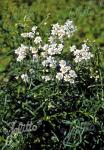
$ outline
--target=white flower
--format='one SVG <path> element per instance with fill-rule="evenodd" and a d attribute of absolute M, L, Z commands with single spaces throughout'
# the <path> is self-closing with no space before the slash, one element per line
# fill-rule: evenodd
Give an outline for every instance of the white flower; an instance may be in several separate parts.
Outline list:
<path fill-rule="evenodd" d="M 37 27 L 38 26 L 33 26 L 32 28 L 32 32 L 34 32 L 35 34 Z"/>
<path fill-rule="evenodd" d="M 32 32 L 28 32 L 30 33 L 22 33 L 21 36 L 25 38 L 26 37 L 30 38 L 34 38 L 34 33 Z"/>
<path fill-rule="evenodd" d="M 66 66 L 66 68 L 68 71 L 72 68 L 70 66 Z"/>
<path fill-rule="evenodd" d="M 66 66 L 65 68 L 64 66 L 60 68 L 60 70 L 64 75 L 67 71 Z"/>
<path fill-rule="evenodd" d="M 30 52 L 31 50 L 32 54 L 35 54 L 39 51 L 34 47 L 30 47 Z"/>
<path fill-rule="evenodd" d="M 49 45 L 48 52 L 49 55 L 61 54 L 61 50 L 62 51 L 64 46 L 62 45 L 64 44 L 61 44 L 53 43 Z"/>
<path fill-rule="evenodd" d="M 16 76 L 15 79 L 18 80 L 19 78 L 19 76 Z"/>
<path fill-rule="evenodd" d="M 80 50 L 76 49 L 75 45 L 74 47 L 73 45 L 70 49 L 73 53 L 75 57 L 74 59 L 76 63 L 80 62 L 84 60 L 86 60 L 86 61 L 90 59 L 90 58 L 94 56 L 93 55 L 89 50 L 89 48 L 86 44 L 85 42 L 83 45 L 82 43 L 82 49 Z"/>
<path fill-rule="evenodd" d="M 86 44 L 85 42 L 83 45 L 82 43 L 82 50 L 87 51 L 89 51 L 89 48 Z"/>
<path fill-rule="evenodd" d="M 51 44 L 55 42 L 55 37 L 51 36 L 48 38 L 48 40 Z"/>
<path fill-rule="evenodd" d="M 21 36 L 25 38 L 26 36 L 27 38 L 27 33 L 22 33 Z"/>
<path fill-rule="evenodd" d="M 69 76 L 72 78 L 76 78 L 77 76 L 74 70 L 70 70 L 69 72 Z"/>
<path fill-rule="evenodd" d="M 37 54 L 33 54 L 33 61 L 36 61 L 34 62 L 38 61 L 38 55 Z"/>
<path fill-rule="evenodd" d="M 37 36 L 34 41 L 36 45 L 37 44 L 39 44 L 43 41 L 42 40 L 40 36 Z"/>
<path fill-rule="evenodd" d="M 46 44 L 41 48 L 45 51 L 47 51 L 49 47 L 49 46 L 50 45 Z"/>
<path fill-rule="evenodd" d="M 46 51 L 42 52 L 41 51 L 41 55 L 43 58 L 47 58 L 48 56 L 48 52 Z"/>
<path fill-rule="evenodd" d="M 67 36 L 69 37 L 76 31 L 76 27 L 74 26 L 73 21 L 67 20 L 64 25 L 64 29 Z"/>
<path fill-rule="evenodd" d="M 67 74 L 65 74 L 64 79 L 64 81 L 70 81 L 70 76 Z"/>
<path fill-rule="evenodd" d="M 55 55 L 57 52 L 57 44 L 55 43 L 53 43 L 49 45 L 48 52 L 49 55 Z"/>
<path fill-rule="evenodd" d="M 46 81 L 46 82 L 51 80 L 51 77 L 47 75 L 46 76 L 42 76 L 42 79 Z"/>
<path fill-rule="evenodd" d="M 15 54 L 17 54 L 18 58 L 17 56 L 17 61 L 21 61 L 25 58 L 27 53 L 28 47 L 22 44 L 21 45 L 18 49 L 15 50 Z"/>
<path fill-rule="evenodd" d="M 59 44 L 58 47 L 59 54 L 62 50 L 63 50 L 64 46 L 63 44 Z"/>
<path fill-rule="evenodd" d="M 55 48 L 49 47 L 48 52 L 49 55 L 54 55 L 55 53 Z"/>
<path fill-rule="evenodd" d="M 69 66 L 62 66 L 60 69 L 60 71 L 64 74 L 70 70 L 72 68 Z"/>
<path fill-rule="evenodd" d="M 72 84 L 75 82 L 73 78 L 69 77 L 71 76 L 67 74 L 64 76 L 64 81 L 69 82 Z"/>
<path fill-rule="evenodd" d="M 51 34 L 52 36 L 56 37 L 60 40 L 62 40 L 65 35 L 68 37 L 70 37 L 73 33 L 74 32 L 76 31 L 76 27 L 74 26 L 73 21 L 67 20 L 64 25 L 59 25 L 58 23 L 53 25 L 52 27 Z M 55 40 L 51 39 L 49 40 L 52 42 Z"/>
<path fill-rule="evenodd" d="M 94 56 L 89 52 L 85 52 L 83 53 L 82 54 L 82 58 L 83 60 L 87 60 L 91 58 L 92 57 Z"/>
<path fill-rule="evenodd" d="M 45 52 L 41 52 L 41 56 L 44 58 L 47 58 L 48 54 L 47 51 Z"/>
<path fill-rule="evenodd" d="M 60 70 L 63 74 L 67 72 L 67 70 L 65 66 L 64 66 L 60 68 Z"/>
<path fill-rule="evenodd" d="M 82 61 L 82 58 L 80 56 L 76 56 L 74 59 L 75 62 L 77 63 Z"/>
<path fill-rule="evenodd" d="M 60 60 L 59 63 L 60 66 L 63 67 L 61 66 L 66 66 L 66 61 L 64 60 Z"/>
<path fill-rule="evenodd" d="M 56 24 L 55 24 L 52 26 L 51 35 L 56 36 L 60 39 L 62 39 L 64 36 L 65 35 L 64 26 L 58 24 L 58 23 Z"/>
<path fill-rule="evenodd" d="M 45 67 L 46 66 L 48 66 L 48 64 L 47 60 L 43 60 L 45 61 L 42 61 L 42 65 Z"/>
<path fill-rule="evenodd" d="M 56 61 L 55 61 L 54 57 L 49 56 L 48 58 L 47 56 L 47 60 L 48 62 L 50 67 L 54 67 L 56 65 Z"/>
<path fill-rule="evenodd" d="M 56 79 L 61 80 L 63 79 L 63 74 L 61 73 L 57 73 L 56 75 Z"/>
<path fill-rule="evenodd" d="M 17 58 L 17 61 L 21 62 L 25 57 L 23 55 L 19 55 Z"/>
<path fill-rule="evenodd" d="M 81 55 L 81 50 L 76 49 L 73 53 L 74 53 L 75 56 L 77 56 Z"/>
<path fill-rule="evenodd" d="M 74 84 L 75 82 L 75 80 L 71 78 L 70 81 L 71 84 Z"/>
<path fill-rule="evenodd" d="M 74 52 L 76 50 L 76 46 L 74 45 L 70 47 L 70 52 Z"/>
<path fill-rule="evenodd" d="M 55 68 L 56 62 L 54 58 L 54 57 L 49 56 L 48 58 L 47 56 L 47 59 L 43 61 L 42 62 L 43 67 L 44 66 L 48 66 L 53 68 L 54 66 Z"/>
<path fill-rule="evenodd" d="M 27 74 L 23 74 L 22 73 L 21 78 L 25 83 L 28 82 L 28 75 Z"/>
<path fill-rule="evenodd" d="M 65 36 L 65 31 L 63 26 L 60 26 L 60 28 L 57 32 L 57 34 L 60 40 L 61 39 Z"/>

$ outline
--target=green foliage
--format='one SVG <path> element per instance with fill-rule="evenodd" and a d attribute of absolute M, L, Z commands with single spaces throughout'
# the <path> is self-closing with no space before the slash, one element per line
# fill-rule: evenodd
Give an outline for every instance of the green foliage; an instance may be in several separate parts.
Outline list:
<path fill-rule="evenodd" d="M 104 79 L 103 75 L 104 71 L 103 66 L 104 68 L 103 55 L 104 55 L 103 48 L 104 48 L 103 41 L 104 32 L 103 29 L 102 17 L 104 14 L 103 5 L 103 0 L 99 2 L 97 1 L 92 1 L 60 0 L 61 1 L 53 0 L 38 0 L 34 1 L 22 0 L 2 0 L 0 3 L 1 14 L 0 15 L 0 53 L 1 53 L 0 60 L 1 62 L 0 67 L 0 71 L 4 73 L 0 85 L 0 130 L 0 149 L 4 148 L 4 150 L 30 150 L 34 149 L 39 150 L 94 150 L 104 150 L 104 92 L 104 85 L 103 83 Z M 66 45 L 75 43 L 79 46 L 81 42 L 87 38 L 91 40 L 91 41 L 96 40 L 96 44 L 92 42 L 89 44 L 91 49 L 95 56 L 93 60 L 87 64 L 82 64 L 76 69 L 79 74 L 79 82 L 71 87 L 69 83 L 49 82 L 45 83 L 40 80 L 41 73 L 40 69 L 41 69 L 40 65 L 25 60 L 21 65 L 15 62 L 14 55 L 14 51 L 24 40 L 19 36 L 23 32 L 28 32 L 34 24 L 39 24 L 42 36 L 46 42 L 47 38 L 44 36 L 49 34 L 48 29 L 52 23 L 57 22 L 63 23 L 67 18 L 71 18 L 78 27 L 77 33 Z M 29 120 L 37 127 L 36 131 L 27 132 L 22 133 L 17 131 L 12 133 L 9 123 L 17 120 L 16 128 L 19 122 L 26 124 Z M 35 76 L 31 74 L 31 78 L 34 80 L 33 84 L 23 83 L 22 80 L 16 80 L 16 76 L 20 75 L 24 72 L 28 72 L 32 67 L 35 71 Z M 62 56 L 68 59 L 67 49 Z M 99 78 L 95 78 L 98 74 Z"/>

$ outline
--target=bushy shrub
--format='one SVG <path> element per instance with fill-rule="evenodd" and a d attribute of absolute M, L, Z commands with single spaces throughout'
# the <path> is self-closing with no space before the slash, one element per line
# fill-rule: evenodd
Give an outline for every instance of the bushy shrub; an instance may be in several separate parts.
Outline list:
<path fill-rule="evenodd" d="M 1 114 L 1 148 L 11 150 L 17 149 L 22 150 L 42 149 L 43 150 L 47 149 L 54 150 L 71 150 L 77 149 L 77 150 L 102 149 L 104 148 L 104 144 L 103 140 L 104 136 L 103 126 L 104 128 L 103 119 L 104 108 L 103 95 L 103 80 L 102 69 L 99 50 L 95 43 L 87 40 L 82 43 L 75 43 L 74 39 L 70 42 L 71 38 L 75 36 L 77 29 L 73 22 L 74 21 L 66 20 L 64 24 L 57 23 L 52 25 L 50 32 L 43 32 L 42 28 L 45 23 L 44 21 L 37 26 L 33 26 L 31 31 L 21 33 L 22 38 L 20 38 L 22 43 L 21 43 L 20 47 L 13 51 L 16 58 L 11 64 L 7 77 L 5 78 L 1 87 L 0 98 L 1 96 L 1 107 L 2 105 Z M 29 132 L 24 132 L 16 130 L 11 133 L 11 128 L 9 123 L 16 121 L 15 128 L 17 127 L 20 122 L 24 124 L 31 122 L 35 125 L 36 129 Z"/>

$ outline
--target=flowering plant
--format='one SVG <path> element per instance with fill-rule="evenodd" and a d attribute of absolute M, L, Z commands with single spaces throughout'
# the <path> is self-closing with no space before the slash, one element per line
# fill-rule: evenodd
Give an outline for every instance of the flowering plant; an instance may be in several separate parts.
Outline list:
<path fill-rule="evenodd" d="M 97 85 L 102 85 L 101 71 L 97 63 L 96 65 L 96 52 L 93 51 L 93 49 L 97 49 L 94 44 L 89 42 L 88 40 L 83 42 L 82 45 L 70 44 L 70 40 L 73 35 L 77 30 L 72 21 L 68 20 L 62 25 L 57 23 L 52 25 L 52 28 L 49 34 L 44 36 L 39 32 L 39 28 L 37 26 L 33 26 L 30 32 L 21 34 L 23 41 L 20 47 L 15 50 L 16 59 L 15 68 L 13 65 L 13 69 L 10 74 L 12 78 L 10 78 L 6 85 L 7 97 L 5 97 L 11 101 L 10 108 L 15 99 L 17 104 L 13 105 L 16 110 L 15 115 L 11 118 L 11 122 L 17 116 L 18 120 L 25 122 L 25 120 L 33 121 L 37 126 L 37 130 L 28 135 L 25 140 L 27 146 L 32 148 L 32 145 L 28 138 L 39 139 L 34 141 L 35 149 L 37 145 L 42 149 L 42 145 L 46 149 L 60 149 L 67 150 L 67 148 L 72 148 L 74 149 L 85 145 L 89 140 L 86 135 L 86 131 L 93 132 L 91 126 L 93 125 L 95 129 L 95 124 L 100 124 L 97 120 L 95 121 L 97 114 L 102 102 L 98 100 L 100 96 L 103 101 L 103 92 Z M 10 85 L 10 81 L 14 83 L 11 87 Z M 3 92 L 2 97 L 3 99 L 3 93 L 5 96 L 5 92 Z M 88 130 L 90 127 L 90 131 Z"/>
<path fill-rule="evenodd" d="M 32 31 L 28 33 L 23 33 L 20 35 L 24 38 L 26 38 L 31 39 L 32 45 L 26 46 L 28 45 L 21 44 L 21 46 L 17 49 L 15 50 L 15 54 L 17 54 L 17 61 L 20 62 L 26 61 L 27 56 L 29 60 L 40 65 L 41 71 L 42 72 L 41 79 L 45 80 L 46 81 L 52 81 L 56 79 L 60 81 L 64 80 L 62 81 L 73 83 L 75 82 L 75 78 L 77 78 L 77 75 L 75 71 L 78 64 L 78 63 L 83 62 L 90 60 L 93 56 L 90 51 L 89 48 L 86 43 L 82 44 L 82 46 L 81 50 L 77 49 L 75 45 L 69 47 L 68 53 L 71 53 L 73 60 L 73 65 L 72 62 L 69 60 L 64 60 L 65 55 L 64 57 L 65 40 L 69 40 L 73 34 L 76 30 L 76 28 L 71 20 L 67 20 L 64 25 L 54 24 L 52 27 L 51 32 L 46 42 L 43 41 L 37 30 L 37 26 L 32 27 Z M 21 77 L 24 82 L 29 82 L 30 79 L 32 81 L 31 75 L 28 77 L 27 73 L 25 73 L 21 75 Z M 34 70 L 31 66 L 31 68 L 29 71 L 30 73 L 35 74 L 34 71 Z"/>

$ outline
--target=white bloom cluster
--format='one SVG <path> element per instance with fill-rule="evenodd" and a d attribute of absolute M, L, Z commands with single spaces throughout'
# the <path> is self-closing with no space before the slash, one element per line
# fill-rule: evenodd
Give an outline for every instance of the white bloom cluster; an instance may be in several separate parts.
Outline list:
<path fill-rule="evenodd" d="M 48 42 L 52 43 L 50 44 L 55 43 L 55 39 L 56 40 L 54 36 L 50 36 L 48 39 Z"/>
<path fill-rule="evenodd" d="M 58 56 L 56 55 L 61 54 L 64 48 L 63 38 L 66 36 L 69 37 L 71 36 L 74 31 L 75 33 L 76 28 L 73 24 L 73 22 L 69 20 L 67 20 L 64 25 L 55 24 L 52 26 L 51 35 L 48 39 L 49 44 L 44 44 L 42 48 L 43 50 L 43 52 L 41 54 L 43 58 L 44 58 L 46 59 L 42 61 L 42 65 L 47 67 L 48 65 L 51 69 L 51 67 L 56 69 L 57 63 L 58 63 L 57 58 L 55 60 L 55 56 Z M 71 70 L 71 67 L 70 66 L 66 66 L 66 62 L 63 60 L 62 59 L 59 63 L 59 64 L 61 68 L 60 69 L 60 73 L 59 71 L 56 75 L 56 78 L 59 80 L 64 79 L 64 81 L 69 81 L 71 83 L 75 81 L 73 81 L 76 76 L 76 75 L 73 70 Z M 72 77 L 72 72 L 70 72 L 73 71 L 73 75 Z M 47 76 L 46 75 L 46 79 L 45 81 L 47 80 Z M 57 41 L 59 40 L 60 42 Z M 45 80 L 45 77 L 44 78 Z"/>
<path fill-rule="evenodd" d="M 37 54 L 38 51 L 39 50 L 34 47 L 30 46 L 30 50 L 32 54 Z"/>
<path fill-rule="evenodd" d="M 64 29 L 66 34 L 68 37 L 68 38 L 76 31 L 76 27 L 74 26 L 73 21 L 67 20 L 64 25 Z"/>
<path fill-rule="evenodd" d="M 86 44 L 87 43 L 82 44 L 82 49 L 81 50 L 77 49 L 75 45 L 73 45 L 70 49 L 71 53 L 72 51 L 75 57 L 74 59 L 76 63 L 80 62 L 84 60 L 86 60 L 84 61 L 91 59 L 89 58 L 93 57 L 93 55 L 89 50 L 89 48 Z"/>
<path fill-rule="evenodd" d="M 30 52 L 31 52 L 33 57 L 33 61 L 36 61 L 34 62 L 38 61 L 39 56 L 38 55 L 38 49 L 35 47 L 30 46 Z"/>
<path fill-rule="evenodd" d="M 58 80 L 62 80 L 62 79 L 67 82 L 67 81 L 71 83 L 74 83 L 74 80 L 77 76 L 74 70 L 71 69 L 71 67 L 66 65 L 66 61 L 64 60 L 60 60 L 62 61 L 59 61 L 60 68 L 60 72 L 58 73 L 57 73 L 56 77 Z"/>
<path fill-rule="evenodd" d="M 35 44 L 40 44 L 42 41 L 41 37 L 39 36 L 37 36 L 34 41 Z"/>
<path fill-rule="evenodd" d="M 22 33 L 21 36 L 25 38 L 27 37 L 30 38 L 34 38 L 34 33 L 32 32 L 28 32 L 30 33 Z"/>
<path fill-rule="evenodd" d="M 68 38 L 76 31 L 76 27 L 74 26 L 73 21 L 67 20 L 64 25 L 59 25 L 58 23 L 53 25 L 52 28 L 51 35 L 54 36 L 58 37 L 60 40 L 63 39 L 64 36 L 67 36 Z M 51 41 L 53 41 L 52 36 L 50 40 Z"/>
<path fill-rule="evenodd" d="M 17 55 L 17 61 L 21 61 L 20 62 L 28 55 L 30 51 L 30 55 L 33 57 L 33 61 L 38 62 L 40 62 L 43 67 L 43 73 L 42 79 L 46 81 L 46 82 L 52 80 L 56 79 L 60 81 L 61 80 L 66 81 L 64 82 L 74 83 L 77 76 L 76 72 L 71 68 L 71 65 L 66 65 L 69 63 L 64 60 L 60 60 L 60 56 L 62 59 L 63 55 L 62 51 L 63 53 L 65 43 L 65 39 L 64 37 L 70 38 L 76 30 L 76 28 L 73 23 L 73 21 L 68 20 L 63 24 L 65 25 L 61 25 L 57 23 L 52 25 L 52 28 L 49 36 L 46 43 L 43 42 L 39 32 L 37 32 L 37 26 L 32 27 L 31 32 L 27 33 L 22 33 L 21 36 L 25 38 L 26 37 L 31 38 L 34 43 L 32 44 L 36 46 L 30 46 L 28 47 L 22 44 L 21 45 L 15 52 Z M 74 60 L 76 63 L 80 62 L 84 60 L 89 60 L 94 55 L 89 51 L 89 47 L 86 45 L 86 41 L 82 46 L 81 50 L 77 49 L 75 45 L 73 45 L 70 49 L 74 56 Z M 28 82 L 28 75 L 26 74 L 22 74 L 21 77 L 22 78 L 24 82 Z M 54 72 L 54 73 L 53 77 L 50 72 Z"/>
<path fill-rule="evenodd" d="M 35 33 L 37 29 L 37 26 L 33 26 L 32 28 L 32 32 Z"/>
<path fill-rule="evenodd" d="M 33 32 L 23 33 L 20 35 L 24 38 L 34 38 L 35 33 L 37 28 L 37 26 L 33 26 L 35 27 L 32 27 L 32 31 Z"/>
<path fill-rule="evenodd" d="M 27 53 L 28 47 L 22 44 L 21 45 L 18 49 L 15 50 L 15 54 L 17 54 L 17 56 L 18 54 L 17 61 L 21 61 L 20 62 L 25 58 Z"/>
<path fill-rule="evenodd" d="M 63 74 L 59 72 L 56 74 L 56 79 L 61 80 L 63 79 Z"/>
<path fill-rule="evenodd" d="M 56 36 L 60 39 L 62 39 L 65 34 L 64 27 L 63 25 L 59 25 L 58 22 L 56 25 L 55 23 L 52 27 L 51 35 L 54 36 Z"/>
<path fill-rule="evenodd" d="M 48 75 L 44 76 L 42 76 L 42 79 L 46 81 L 46 82 L 51 80 L 52 78 Z"/>
<path fill-rule="evenodd" d="M 28 79 L 28 75 L 27 74 L 23 74 L 22 73 L 21 78 L 25 83 L 29 81 Z"/>
<path fill-rule="evenodd" d="M 33 57 L 33 61 L 37 61 L 38 59 L 38 49 L 35 47 L 30 46 L 30 52 L 32 53 Z"/>
<path fill-rule="evenodd" d="M 54 43 L 50 45 L 49 44 L 48 53 L 50 55 L 61 54 L 62 51 L 64 46 L 62 45 L 64 44 L 60 44 Z"/>
<path fill-rule="evenodd" d="M 42 65 L 47 67 L 48 66 L 52 68 L 54 68 L 56 66 L 56 62 L 54 58 L 54 57 L 49 56 L 48 58 L 47 56 L 47 59 L 43 61 L 42 60 Z"/>
<path fill-rule="evenodd" d="M 48 56 L 53 56 L 54 55 L 61 54 L 62 51 L 64 47 L 64 45 L 60 43 L 61 44 L 53 43 L 51 44 L 46 44 L 42 47 L 43 51 L 42 53 L 41 53 L 44 58 Z"/>

